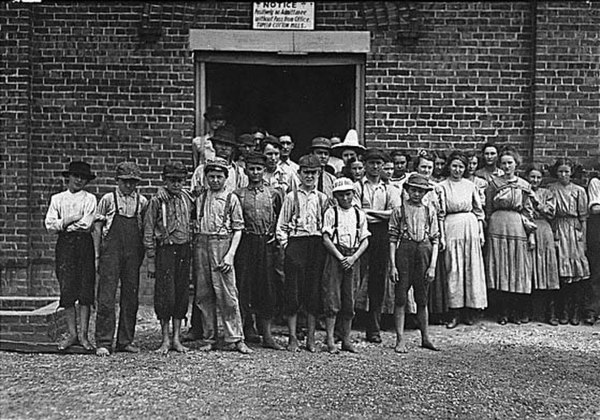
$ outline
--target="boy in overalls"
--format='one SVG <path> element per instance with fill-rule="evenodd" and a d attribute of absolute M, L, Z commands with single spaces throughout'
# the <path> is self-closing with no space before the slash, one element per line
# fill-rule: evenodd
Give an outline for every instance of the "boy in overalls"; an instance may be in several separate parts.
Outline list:
<path fill-rule="evenodd" d="M 327 342 L 328 351 L 333 354 L 338 352 L 334 339 L 334 329 L 337 315 L 342 317 L 341 327 L 342 351 L 357 352 L 350 340 L 351 325 L 354 315 L 354 308 L 356 288 L 360 280 L 359 266 L 357 262 L 368 246 L 368 238 L 370 234 L 367 228 L 366 215 L 360 210 L 352 205 L 354 193 L 354 184 L 349 178 L 339 178 L 334 181 L 332 192 L 338 204 L 328 208 L 324 214 L 323 233 L 323 241 L 328 253 L 325 263 L 322 280 L 322 287 L 323 307 L 326 318 Z"/>
<path fill-rule="evenodd" d="M 394 314 L 397 339 L 395 349 L 396 353 L 407 353 L 404 331 L 405 311 L 408 290 L 413 287 L 415 300 L 417 305 L 417 316 L 422 337 L 421 346 L 426 349 L 437 350 L 431 342 L 428 333 L 428 315 L 427 308 L 429 283 L 434 280 L 438 251 L 438 243 L 440 234 L 436 209 L 431 205 L 425 205 L 422 201 L 425 194 L 432 189 L 426 177 L 419 174 L 412 174 L 403 186 L 409 196 L 408 200 L 404 199 L 401 206 L 394 209 L 389 224 L 389 235 L 390 241 L 389 250 L 390 266 L 395 287 L 395 309 Z"/>
<path fill-rule="evenodd" d="M 140 168 L 134 162 L 122 162 L 117 165 L 116 170 L 117 187 L 113 192 L 105 194 L 100 201 L 97 210 L 95 227 L 101 238 L 99 258 L 98 309 L 96 320 L 96 355 L 101 356 L 108 356 L 112 348 L 115 330 L 115 301 L 117 288 L 120 280 L 120 310 L 116 346 L 116 351 L 135 353 L 139 352 L 139 348 L 133 344 L 138 306 L 138 295 L 140 267 L 144 257 L 144 249 L 142 241 L 143 217 L 149 201 L 135 190 L 141 178 Z"/>

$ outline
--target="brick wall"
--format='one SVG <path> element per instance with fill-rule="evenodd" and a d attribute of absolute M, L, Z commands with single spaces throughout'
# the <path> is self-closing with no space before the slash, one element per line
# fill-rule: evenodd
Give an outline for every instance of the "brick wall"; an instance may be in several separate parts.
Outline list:
<path fill-rule="evenodd" d="M 251 2 L 136 3 L 132 2 L 46 2 L 34 4 L 2 3 L 1 8 L 0 70 L 6 88 L 0 91 L 2 133 L 0 225 L 0 270 L 2 294 L 57 294 L 52 265 L 55 236 L 45 233 L 43 220 L 51 195 L 65 188 L 60 174 L 72 158 L 88 160 L 99 177 L 88 188 L 99 197 L 111 189 L 114 165 L 123 159 L 136 159 L 146 176 L 141 192 L 151 194 L 158 182 L 161 166 L 172 157 L 190 163 L 189 143 L 194 131 L 194 70 L 192 57 L 187 47 L 189 29 L 251 29 Z M 402 148 L 470 148 L 489 140 L 517 145 L 528 157 L 535 115 L 535 159 L 548 159 L 561 154 L 587 160 L 598 154 L 599 125 L 598 68 L 598 2 L 539 2 L 537 18 L 532 26 L 530 2 L 316 2 L 316 30 L 371 30 L 372 48 L 366 60 L 366 144 Z M 537 69 L 536 89 L 532 91 L 532 65 Z M 145 280 L 142 293 L 151 295 L 151 283 Z"/>

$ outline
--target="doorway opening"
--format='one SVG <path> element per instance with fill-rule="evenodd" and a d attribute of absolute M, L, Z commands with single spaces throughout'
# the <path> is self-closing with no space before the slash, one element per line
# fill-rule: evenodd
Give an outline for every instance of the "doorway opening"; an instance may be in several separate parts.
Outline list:
<path fill-rule="evenodd" d="M 295 146 L 292 157 L 295 160 L 307 151 L 312 139 L 317 136 L 329 137 L 337 133 L 342 139 L 349 128 L 357 128 L 356 115 L 356 97 L 357 87 L 356 65 L 279 65 L 222 63 L 206 62 L 205 67 L 205 91 L 206 105 L 221 104 L 226 106 L 230 114 L 229 120 L 235 127 L 238 135 L 249 131 L 251 127 L 260 127 L 275 135 L 290 134 L 294 140 Z"/>

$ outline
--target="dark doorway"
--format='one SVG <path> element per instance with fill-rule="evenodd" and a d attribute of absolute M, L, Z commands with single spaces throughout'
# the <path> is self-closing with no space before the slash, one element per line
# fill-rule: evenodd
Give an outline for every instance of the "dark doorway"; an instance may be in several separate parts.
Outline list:
<path fill-rule="evenodd" d="M 317 136 L 331 137 L 334 132 L 342 136 L 352 127 L 354 111 L 355 85 L 355 65 L 308 66 L 251 65 L 239 64 L 206 63 L 206 76 L 207 104 L 224 104 L 231 112 L 230 122 L 235 125 L 237 134 L 248 132 L 251 126 L 259 126 L 276 135 L 289 133 L 297 144 L 292 158 L 296 159 L 308 149 L 311 139 Z"/>

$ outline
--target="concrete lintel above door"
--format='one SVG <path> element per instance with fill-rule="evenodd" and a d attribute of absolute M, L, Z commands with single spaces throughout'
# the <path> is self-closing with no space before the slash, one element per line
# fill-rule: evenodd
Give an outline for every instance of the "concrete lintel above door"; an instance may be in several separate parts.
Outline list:
<path fill-rule="evenodd" d="M 370 49 L 370 33 L 366 31 L 278 31 L 240 30 L 190 29 L 189 40 L 190 51 L 226 51 L 249 52 L 270 52 L 282 54 L 335 53 L 368 53 Z"/>

